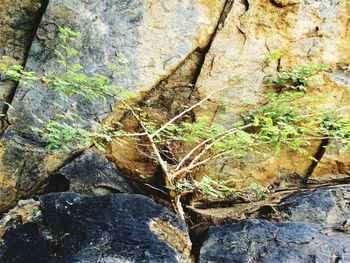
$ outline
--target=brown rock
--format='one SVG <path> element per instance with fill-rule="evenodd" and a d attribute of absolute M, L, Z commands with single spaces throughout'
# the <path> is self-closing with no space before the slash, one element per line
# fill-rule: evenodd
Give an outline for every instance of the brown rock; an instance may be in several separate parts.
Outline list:
<path fill-rule="evenodd" d="M 347 24 L 350 6 L 348 1 L 299 1 L 273 1 L 266 0 L 260 1 L 254 0 L 245 5 L 238 1 L 234 1 L 233 7 L 228 15 L 224 25 L 218 32 L 207 55 L 200 75 L 197 84 L 200 94 L 204 97 L 212 91 L 221 87 L 229 87 L 218 95 L 207 106 L 206 110 L 197 110 L 197 116 L 206 115 L 213 116 L 214 120 L 218 121 L 217 117 L 222 111 L 217 105 L 223 101 L 231 106 L 226 113 L 230 116 L 229 121 L 239 119 L 240 114 L 263 102 L 266 90 L 263 80 L 265 76 L 277 73 L 278 68 L 296 65 L 305 65 L 314 60 L 325 64 L 335 70 L 340 67 L 345 68 L 350 58 L 350 36 Z M 266 157 L 251 156 L 238 162 L 220 163 L 214 169 L 223 171 L 222 179 L 233 175 L 236 180 L 240 181 L 241 186 L 246 186 L 253 182 L 257 182 L 263 185 L 267 185 L 273 182 L 275 178 L 293 174 L 305 175 L 313 161 L 303 156 L 299 156 L 294 152 L 284 150 L 278 158 L 269 152 Z M 349 77 L 343 69 L 342 77 L 348 81 L 346 85 L 326 76 L 324 83 L 319 86 L 311 88 L 311 97 L 317 98 L 320 94 L 329 99 L 317 107 L 336 107 L 340 101 L 348 104 Z M 277 49 L 282 51 L 283 55 L 280 61 L 264 62 L 264 55 Z M 320 144 L 316 142 L 309 150 L 310 156 L 314 156 Z M 240 84 L 235 84 L 233 80 L 240 78 Z"/>

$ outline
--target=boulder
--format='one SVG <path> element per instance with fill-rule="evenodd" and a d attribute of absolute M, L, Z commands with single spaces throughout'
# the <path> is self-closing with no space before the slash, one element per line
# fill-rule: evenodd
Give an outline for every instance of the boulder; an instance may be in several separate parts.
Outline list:
<path fill-rule="evenodd" d="M 339 224 L 343 223 L 348 219 L 350 219 L 350 211 L 349 207 L 350 201 L 350 186 L 337 186 L 339 187 L 327 188 L 321 188 L 311 191 L 297 192 L 286 197 L 277 205 L 276 210 L 278 211 L 280 219 L 287 222 L 302 222 L 314 224 L 333 224 L 337 223 Z"/>
<path fill-rule="evenodd" d="M 120 172 L 116 168 L 113 163 L 106 159 L 103 155 L 96 153 L 91 150 L 86 150 L 83 154 L 68 164 L 59 169 L 58 173 L 51 176 L 51 184 L 53 189 L 56 187 L 55 182 L 62 180 L 62 176 L 68 181 L 69 187 L 68 191 L 89 195 L 98 195 L 116 193 L 133 193 L 134 191 L 131 182 Z"/>
<path fill-rule="evenodd" d="M 322 224 L 292 223 L 273 223 L 261 220 L 246 220 L 240 223 L 222 226 L 212 227 L 209 231 L 200 252 L 200 263 L 211 263 L 218 262 L 222 263 L 229 262 L 243 263 L 244 262 L 277 262 L 281 263 L 310 262 L 350 262 L 350 236 L 346 229 L 341 226 L 337 226 Z"/>
<path fill-rule="evenodd" d="M 191 262 L 189 258 L 190 248 L 190 242 L 185 225 L 177 216 L 164 207 L 157 205 L 150 199 L 144 196 L 122 194 L 94 197 L 85 196 L 74 193 L 57 193 L 40 196 L 40 206 L 37 213 L 30 220 L 22 221 L 20 215 L 12 220 L 7 219 L 6 230 L 2 235 L 2 243 L 0 247 L 0 261 L 5 263 L 10 262 L 44 263 L 49 262 L 136 262 Z"/>
<path fill-rule="evenodd" d="M 287 195 L 276 204 L 271 203 L 267 201 L 250 204 L 241 204 L 232 208 L 221 208 L 203 211 L 201 217 L 211 217 L 212 222 L 232 222 L 242 220 L 239 223 L 229 224 L 221 226 L 210 227 L 200 251 L 200 262 L 333 262 L 346 262 L 350 261 L 349 228 L 350 211 L 349 206 L 350 186 L 337 186 L 297 192 Z M 241 220 L 246 217 L 256 218 Z M 270 221 L 266 221 L 259 218 L 265 218 Z"/>
<path fill-rule="evenodd" d="M 350 218 L 350 211 L 349 207 L 350 199 L 350 187 L 345 185 L 343 186 L 339 185 L 332 187 L 324 187 L 315 189 L 290 191 L 271 193 L 267 193 L 265 198 L 258 200 L 251 196 L 247 196 L 246 200 L 240 195 L 241 199 L 221 200 L 211 201 L 205 200 L 194 202 L 188 208 L 192 216 L 196 221 L 202 223 L 192 228 L 195 235 L 202 235 L 211 225 L 221 225 L 241 221 L 247 219 L 262 219 L 277 222 L 288 222 L 316 224 L 342 224 Z"/>

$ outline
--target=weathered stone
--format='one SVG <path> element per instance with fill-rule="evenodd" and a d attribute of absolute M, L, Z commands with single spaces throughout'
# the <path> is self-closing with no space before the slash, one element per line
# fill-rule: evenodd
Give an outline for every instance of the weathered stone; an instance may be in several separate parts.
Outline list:
<path fill-rule="evenodd" d="M 336 143 L 336 147 L 330 150 L 326 151 L 326 152 L 320 161 L 317 165 L 312 175 L 309 179 L 313 181 L 319 182 L 323 179 L 330 180 L 330 179 L 349 178 L 350 172 L 350 158 L 349 160 L 350 152 L 341 152 L 341 145 L 338 143 Z"/>
<path fill-rule="evenodd" d="M 60 44 L 57 32 L 59 26 L 68 26 L 83 33 L 74 45 L 79 52 L 79 63 L 84 66 L 87 72 L 111 73 L 107 66 L 111 64 L 120 64 L 117 53 L 123 53 L 129 62 L 129 66 L 123 69 L 133 82 L 131 83 L 115 76 L 114 81 L 119 84 L 132 85 L 135 92 L 135 101 L 141 96 L 140 91 L 148 90 L 170 75 L 196 48 L 203 48 L 207 45 L 220 17 L 225 1 L 221 0 L 210 1 L 202 0 L 195 1 L 189 0 L 184 1 L 180 4 L 173 1 L 140 0 L 128 1 L 106 0 L 97 2 L 90 0 L 52 0 L 49 4 L 39 28 L 28 57 L 27 69 L 42 73 L 51 69 L 57 70 L 57 64 L 53 51 Z M 114 101 L 92 101 L 72 96 L 68 102 L 61 101 L 58 93 L 42 85 L 38 84 L 30 88 L 20 85 L 14 99 L 13 105 L 15 109 L 10 111 L 10 116 L 17 128 L 23 131 L 28 125 L 39 126 L 38 118 L 45 121 L 55 116 L 59 110 L 54 103 L 58 103 L 66 109 L 77 110 L 80 116 L 85 120 L 86 124 L 110 111 Z"/>
<path fill-rule="evenodd" d="M 26 223 L 33 222 L 34 218 L 40 216 L 39 203 L 39 202 L 32 199 L 28 199 L 30 200 L 20 200 L 15 208 L 11 209 L 9 212 L 4 215 L 0 221 L 0 240 L 3 235 L 6 231 L 9 223 L 10 225 L 12 220 L 18 220 L 22 223 Z"/>
<path fill-rule="evenodd" d="M 336 226 L 323 225 L 299 223 L 272 223 L 261 220 L 246 220 L 241 223 L 223 226 L 213 227 L 210 229 L 206 239 L 201 249 L 199 262 L 203 263 L 226 262 L 278 262 L 282 263 L 307 262 L 348 262 L 350 259 L 350 235 Z"/>
<path fill-rule="evenodd" d="M 342 187 L 328 188 L 322 188 L 312 191 L 299 192 L 291 195 L 283 199 L 281 203 L 275 208 L 280 213 L 279 217 L 281 217 L 283 221 L 292 222 L 300 222 L 320 224 L 341 224 L 350 218 L 350 211 L 349 207 L 350 201 L 350 187 L 346 186 Z"/>
<path fill-rule="evenodd" d="M 187 0 L 180 4 L 170 1 L 139 0 L 127 1 L 106 1 L 77 0 L 73 1 L 63 0 L 52 0 L 48 5 L 29 53 L 26 65 L 26 70 L 32 70 L 40 74 L 50 70 L 59 71 L 53 50 L 61 44 L 57 34 L 59 26 L 69 26 L 74 30 L 82 33 L 74 45 L 79 50 L 80 54 L 76 61 L 86 67 L 86 72 L 97 72 L 109 74 L 108 64 L 116 64 L 120 63 L 117 53 L 121 52 L 131 62 L 126 70 L 133 83 L 142 83 L 135 87 L 136 100 L 141 98 L 140 91 L 149 89 L 171 74 L 184 60 L 198 48 L 203 48 L 208 44 L 220 17 L 225 1 L 221 0 L 209 1 L 203 0 L 193 1 Z M 8 113 L 12 125 L 11 129 L 25 136 L 40 141 L 33 133 L 29 126 L 37 127 L 42 125 L 40 121 L 48 121 L 64 110 L 69 110 L 78 113 L 87 128 L 95 120 L 101 118 L 113 108 L 114 102 L 110 100 L 92 101 L 78 97 L 71 96 L 69 101 L 63 101 L 57 92 L 45 87 L 43 83 L 37 83 L 31 87 L 20 84 L 15 95 L 11 108 Z M 26 182 L 30 182 L 30 191 L 21 191 L 20 195 L 15 193 L 16 172 L 15 164 L 21 160 L 16 158 L 11 165 L 9 157 L 4 164 L 2 158 L 0 162 L 0 170 L 4 178 L 11 177 L 11 187 L 7 181 L 3 183 L 3 195 L 8 197 L 2 199 L 6 207 L 27 194 L 31 194 L 54 169 L 46 170 L 41 163 L 41 155 L 32 154 L 31 159 L 33 166 L 42 168 L 29 176 L 23 175 Z M 44 145 L 38 145 L 37 151 L 44 155 Z M 125 79 L 118 79 L 113 75 L 116 83 L 125 83 Z M 62 157 L 56 156 L 56 163 L 63 163 Z M 130 169 L 134 172 L 134 165 L 129 165 Z"/>
<path fill-rule="evenodd" d="M 169 210 L 156 204 L 150 199 L 144 196 L 123 194 L 95 197 L 90 197 L 72 193 L 59 193 L 40 196 L 40 205 L 41 217 L 36 217 L 30 222 L 24 222 L 13 220 L 7 223 L 7 229 L 2 236 L 3 243 L 0 247 L 0 262 L 33 262 L 37 263 L 58 262 L 191 262 L 189 258 L 190 248 L 190 241 L 186 231 L 185 224 Z"/>
<path fill-rule="evenodd" d="M 34 193 L 47 181 L 49 175 L 61 166 L 68 156 L 66 153 L 58 151 L 49 152 L 38 143 L 34 143 L 29 140 L 11 132 L 4 132 L 0 137 L 0 211 L 2 212 L 6 209 L 13 207 L 17 202 L 17 201 Z"/>
<path fill-rule="evenodd" d="M 240 200 L 219 200 L 215 202 L 208 202 L 208 200 L 194 202 L 189 208 L 193 217 L 197 222 L 201 222 L 194 231 L 200 234 L 206 231 L 209 226 L 214 225 L 220 225 L 228 223 L 236 222 L 247 219 L 263 219 L 278 222 L 298 222 L 314 224 L 341 224 L 350 218 L 350 186 L 337 186 L 335 187 L 330 187 L 291 192 L 292 191 L 281 191 L 274 193 L 268 193 L 264 199 L 250 201 L 246 199 Z"/>
<path fill-rule="evenodd" d="M 143 110 L 151 121 L 159 125 L 165 123 L 188 107 L 188 105 L 193 105 L 196 101 L 196 93 L 193 85 L 196 79 L 196 75 L 198 71 L 204 55 L 198 52 L 193 52 L 175 71 L 170 77 L 162 81 L 155 87 L 148 92 L 142 99 L 137 106 Z M 110 151 L 106 154 L 124 171 L 133 174 L 136 170 L 143 171 L 142 175 L 148 179 L 153 179 L 155 184 L 160 183 L 158 179 L 153 176 L 156 172 L 156 163 L 150 162 L 149 157 L 152 154 L 147 147 L 135 147 L 134 138 L 125 138 L 125 143 L 121 145 L 116 141 L 110 143 Z M 123 126 L 129 131 L 137 132 L 139 127 L 138 122 L 129 114 L 122 119 Z M 119 117 L 112 114 L 109 121 L 114 122 Z"/>
<path fill-rule="evenodd" d="M 133 193 L 133 187 L 124 175 L 119 172 L 114 165 L 102 155 L 94 152 L 91 150 L 87 150 L 82 155 L 60 169 L 57 174 L 52 176 L 52 184 L 55 184 L 55 177 L 63 176 L 68 181 L 69 187 L 69 191 L 89 195 L 99 195 L 115 193 Z M 55 185 L 51 186 L 55 188 Z"/>
<path fill-rule="evenodd" d="M 350 7 L 349 1 L 344 0 L 340 1 L 277 1 L 263 0 L 241 1 L 235 0 L 224 24 L 218 31 L 207 55 L 196 86 L 202 97 L 221 87 L 228 87 L 223 91 L 216 94 L 215 98 L 206 104 L 206 108 L 197 110 L 197 116 L 203 115 L 212 116 L 217 122 L 222 111 L 217 105 L 224 102 L 230 106 L 226 113 L 230 117 L 223 122 L 233 122 L 248 110 L 265 102 L 265 95 L 268 90 L 263 83 L 266 76 L 276 74 L 281 68 L 308 64 L 312 61 L 317 61 L 327 65 L 345 80 L 349 80 L 347 70 L 350 57 L 348 18 Z M 224 161 L 215 165 L 214 169 L 222 171 L 222 179 L 234 174 L 239 186 L 248 186 L 253 182 L 257 182 L 262 185 L 268 185 L 275 181 L 277 177 L 283 178 L 288 175 L 297 174 L 301 177 L 305 176 L 312 164 L 312 160 L 296 154 L 295 152 L 285 150 L 277 157 L 270 153 L 266 153 L 267 156 L 250 156 L 236 162 L 230 162 Z M 319 94 L 327 98 L 327 102 L 318 103 L 318 107 L 331 109 L 341 105 L 350 105 L 348 81 L 341 82 L 333 77 L 334 73 L 329 73 L 324 76 L 324 83 L 310 89 L 309 93 L 311 97 L 318 98 Z M 278 49 L 283 53 L 282 59 L 265 62 L 266 54 Z M 339 178 L 339 173 L 333 174 L 331 170 L 324 170 L 316 175 L 323 180 Z M 316 142 L 308 151 L 311 157 L 317 153 L 320 144 Z M 237 85 L 236 79 L 240 80 Z"/>
<path fill-rule="evenodd" d="M 47 4 L 47 0 L 5 0 L 1 2 L 0 13 L 0 57 L 7 56 L 10 63 L 23 65 L 24 63 L 35 33 L 43 12 Z M 0 81 L 0 112 L 4 112 L 3 102 L 10 100 L 13 95 L 16 84 L 7 80 L 3 75 Z M 0 131 L 1 129 L 1 122 L 0 124 Z"/>

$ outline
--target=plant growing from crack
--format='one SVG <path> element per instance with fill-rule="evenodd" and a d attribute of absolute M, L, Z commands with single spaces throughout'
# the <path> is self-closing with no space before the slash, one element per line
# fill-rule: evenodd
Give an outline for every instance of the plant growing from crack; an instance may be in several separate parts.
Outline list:
<path fill-rule="evenodd" d="M 80 34 L 68 28 L 60 28 L 60 38 L 63 44 L 55 52 L 57 63 L 63 67 L 63 74 L 49 73 L 44 76 L 35 76 L 34 72 L 26 72 L 21 66 L 9 66 L 5 63 L 0 63 L 0 69 L 13 79 L 29 85 L 37 81 L 44 82 L 47 86 L 60 94 L 63 100 L 75 94 L 91 100 L 112 98 L 124 107 L 138 123 L 139 131 L 132 133 L 125 131 L 119 122 L 113 126 L 100 123 L 92 130 L 87 129 L 80 125 L 79 116 L 69 111 L 58 115 L 56 119 L 42 123 L 43 127 L 31 127 L 48 142 L 48 148 L 63 148 L 67 150 L 93 144 L 103 151 L 105 142 L 116 140 L 121 143 L 127 137 L 134 139 L 135 146 L 141 139 L 149 158 L 161 167 L 165 183 L 175 211 L 184 219 L 184 214 L 181 198 L 188 193 L 199 192 L 221 197 L 224 193 L 235 191 L 234 181 L 221 181 L 207 175 L 201 180 L 197 180 L 194 175 L 200 167 L 213 163 L 219 159 L 239 159 L 251 154 L 256 154 L 265 149 L 273 148 L 278 155 L 283 147 L 304 155 L 308 156 L 307 148 L 314 142 L 326 139 L 342 143 L 343 152 L 350 150 L 350 118 L 345 112 L 350 106 L 348 105 L 334 109 L 322 109 L 312 106 L 312 101 L 308 99 L 310 106 L 306 109 L 305 104 L 310 82 L 321 78 L 319 72 L 325 69 L 324 65 L 318 64 L 282 70 L 277 76 L 266 78 L 266 84 L 274 87 L 274 91 L 266 95 L 264 103 L 249 110 L 241 121 L 223 125 L 211 122 L 208 117 L 199 117 L 193 122 L 186 121 L 187 114 L 200 107 L 207 101 L 230 87 L 223 87 L 213 91 L 207 96 L 163 124 L 157 125 L 142 109 L 128 105 L 125 99 L 132 95 L 127 89 L 120 85 L 114 85 L 110 77 L 99 74 L 86 74 L 83 67 L 79 64 L 72 62 L 79 52 L 68 45 Z M 120 74 L 119 67 L 113 66 L 110 68 Z M 259 187 L 260 196 L 266 194 Z M 235 84 L 235 88 L 245 88 L 241 85 Z M 274 56 L 280 58 L 280 52 Z"/>

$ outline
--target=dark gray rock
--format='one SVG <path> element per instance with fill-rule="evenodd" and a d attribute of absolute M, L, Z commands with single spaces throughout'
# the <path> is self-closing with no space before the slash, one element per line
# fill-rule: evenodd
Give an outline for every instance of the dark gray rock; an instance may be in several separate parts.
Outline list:
<path fill-rule="evenodd" d="M 273 223 L 261 220 L 247 220 L 237 224 L 213 227 L 209 231 L 200 252 L 200 263 L 212 263 L 216 262 L 225 263 L 237 263 L 250 262 L 258 263 L 262 262 L 267 263 L 311 263 L 318 262 L 322 263 L 331 262 L 350 262 L 350 237 L 349 233 L 342 232 L 342 229 L 334 226 L 300 223 Z"/>
<path fill-rule="evenodd" d="M 4 56 L 8 57 L 10 63 L 24 65 L 27 55 L 35 34 L 36 30 L 47 4 L 48 0 L 4 0 L 1 2 L 0 15 L 0 58 Z M 17 84 L 6 79 L 5 76 L 0 76 L 0 112 L 5 112 L 7 107 L 3 103 L 4 101 L 11 102 Z M 1 119 L 0 121 L 0 130 L 1 128 Z"/>
<path fill-rule="evenodd" d="M 112 77 L 116 85 L 125 85 L 138 96 L 140 91 L 149 90 L 173 72 L 187 57 L 199 47 L 205 47 L 215 29 L 225 2 L 224 0 L 217 0 L 212 4 L 203 4 L 190 0 L 186 0 L 179 4 L 172 1 L 151 3 L 145 0 L 103 0 L 99 1 L 89 0 L 50 0 L 31 48 L 26 66 L 27 70 L 32 70 L 40 74 L 49 71 L 59 71 L 54 53 L 54 49 L 59 49 L 60 41 L 57 35 L 58 27 L 67 26 L 82 33 L 73 46 L 81 53 L 76 61 L 85 67 L 85 71 L 89 73 L 101 73 Z M 71 96 L 68 101 L 62 101 L 57 93 L 38 82 L 34 87 L 26 87 L 20 84 L 15 96 L 13 103 L 14 110 L 10 110 L 9 116 L 13 124 L 22 132 L 30 125 L 35 126 L 41 125 L 38 119 L 45 121 L 52 119 L 61 110 L 54 105 L 60 104 L 64 108 L 76 111 L 83 120 L 86 126 L 110 111 L 113 100 L 100 100 L 92 101 L 76 96 Z M 122 69 L 129 77 L 113 74 L 108 68 L 109 64 L 121 64 L 118 56 L 121 52 L 129 62 L 129 66 Z"/>
<path fill-rule="evenodd" d="M 55 151 L 47 151 L 42 144 L 33 141 L 29 138 L 22 137 L 17 134 L 10 131 L 6 131 L 0 135 L 0 204 L 0 212 L 1 212 L 16 205 L 17 201 L 33 194 L 45 184 L 50 174 L 60 167 L 69 156 L 69 154 L 65 152 Z"/>
<path fill-rule="evenodd" d="M 86 72 L 96 72 L 111 75 L 111 71 L 107 71 L 109 64 L 118 64 L 117 51 L 121 51 L 116 46 L 116 39 L 123 36 L 121 30 L 124 29 L 129 17 L 124 14 L 128 9 L 135 10 L 135 14 L 140 14 L 139 1 L 104 1 L 96 3 L 90 0 L 77 0 L 73 1 L 59 0 L 52 0 L 49 4 L 37 32 L 37 36 L 31 47 L 26 65 L 26 70 L 31 70 L 43 75 L 47 71 L 62 72 L 54 53 L 54 49 L 59 49 L 60 41 L 58 30 L 60 26 L 70 27 L 75 31 L 81 31 L 83 35 L 79 36 L 73 46 L 81 54 L 74 62 L 79 63 L 84 66 Z M 48 121 L 55 118 L 56 114 L 68 110 L 75 112 L 81 117 L 83 126 L 89 127 L 95 121 L 109 111 L 113 101 L 100 99 L 92 101 L 79 96 L 70 96 L 68 101 L 62 100 L 59 94 L 42 83 L 37 83 L 32 87 L 25 86 L 20 83 L 12 104 L 14 109 L 9 111 L 9 116 L 11 121 L 19 131 L 31 133 L 28 129 L 29 125 L 38 127 L 42 125 L 39 120 Z M 137 32 L 129 32 L 132 36 L 137 36 Z M 58 103 L 62 108 L 57 107 Z"/>
<path fill-rule="evenodd" d="M 283 199 L 281 203 L 277 205 L 277 209 L 281 214 L 281 220 L 289 222 L 300 222 L 321 224 L 334 223 L 341 223 L 350 218 L 350 186 L 338 186 L 340 187 L 328 188 L 320 188 L 315 190 L 295 193 Z"/>
<path fill-rule="evenodd" d="M 35 218 L 30 222 L 23 223 L 12 220 L 7 225 L 7 229 L 2 237 L 3 243 L 0 247 L 0 262 L 37 263 L 60 262 L 64 263 L 75 262 L 167 262 L 190 262 L 189 257 L 190 243 L 184 223 L 174 214 L 164 207 L 157 205 L 150 199 L 144 196 L 120 194 L 96 197 L 85 196 L 74 193 L 57 193 L 45 195 L 40 198 L 40 209 L 42 214 L 40 218 Z"/>
<path fill-rule="evenodd" d="M 120 172 L 116 168 L 113 163 L 106 159 L 103 155 L 96 153 L 91 150 L 87 150 L 82 155 L 60 169 L 58 174 L 52 176 L 55 182 L 54 178 L 60 175 L 65 177 L 69 183 L 69 191 L 89 195 L 98 195 L 116 193 L 134 193 L 133 187 L 127 178 Z"/>

